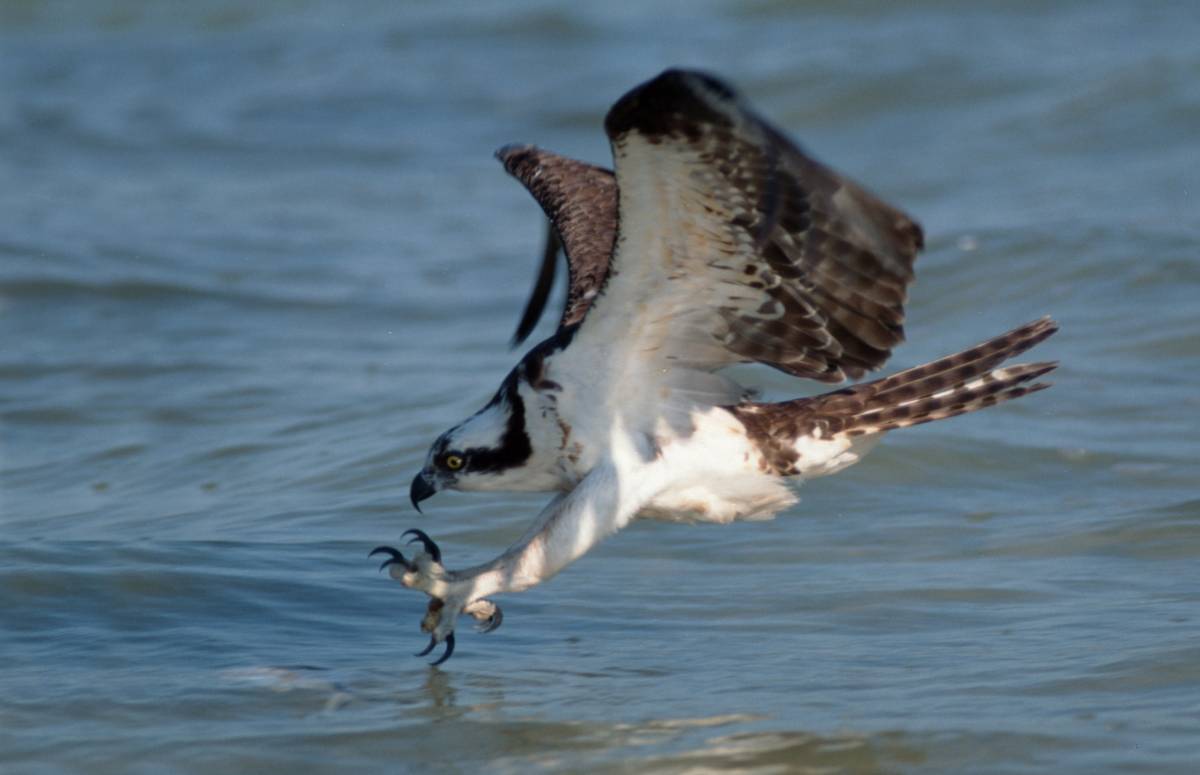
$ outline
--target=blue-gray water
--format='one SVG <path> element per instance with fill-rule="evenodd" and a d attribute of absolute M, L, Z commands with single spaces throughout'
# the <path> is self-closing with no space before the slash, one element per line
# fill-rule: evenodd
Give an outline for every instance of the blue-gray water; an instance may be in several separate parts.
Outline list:
<path fill-rule="evenodd" d="M 1191 3 L 706 2 L 637 4 L 322 2 L 26 2 L 0 4 L 0 771 L 5 773 L 526 771 L 651 772 L 1189 772 L 1200 752 L 1200 422 L 1200 17 Z M 486 560 L 518 535 L 546 497 L 441 494 L 420 517 L 407 503 L 407 484 L 433 436 L 484 401 L 516 357 L 505 348 L 541 249 L 537 207 L 490 156 L 504 142 L 530 142 L 604 163 L 603 112 L 620 93 L 671 64 L 698 65 L 727 77 L 809 149 L 915 214 L 928 231 L 898 368 L 949 352 L 1048 312 L 1064 329 L 1036 355 L 1063 360 L 1052 390 L 984 413 L 893 434 L 862 466 L 806 486 L 801 505 L 772 522 L 716 527 L 635 524 L 542 588 L 505 599 L 506 624 L 488 637 L 462 630 L 458 655 L 441 670 L 413 658 L 424 599 L 378 575 L 366 551 L 418 525 L 440 539 L 451 566 Z M 802 390 L 777 374 L 760 375 L 778 395 Z"/>

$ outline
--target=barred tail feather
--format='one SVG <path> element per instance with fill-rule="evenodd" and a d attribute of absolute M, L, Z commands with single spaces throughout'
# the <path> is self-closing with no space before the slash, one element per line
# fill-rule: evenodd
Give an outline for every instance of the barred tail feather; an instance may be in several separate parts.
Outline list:
<path fill-rule="evenodd" d="M 828 405 L 815 407 L 819 413 L 840 415 L 836 435 L 855 436 L 870 435 L 960 415 L 1039 391 L 1051 385 L 1036 380 L 1056 368 L 1058 362 L 1041 362 L 1000 367 L 1001 363 L 1024 352 L 1056 332 L 1059 328 L 1050 318 L 1043 318 L 953 355 L 904 371 L 892 376 L 819 397 L 817 401 Z"/>
<path fill-rule="evenodd" d="M 868 385 L 876 386 L 869 395 L 876 402 L 908 400 L 941 390 L 961 385 L 1006 361 L 1023 353 L 1052 335 L 1058 330 L 1057 324 L 1047 316 L 958 353 L 901 372 Z"/>
<path fill-rule="evenodd" d="M 1050 383 L 1043 382 L 1023 384 L 1056 368 L 1057 363 L 1045 362 L 995 370 L 970 386 L 963 386 L 945 391 L 941 394 L 867 412 L 853 418 L 844 432 L 848 436 L 868 435 L 952 417 L 988 407 L 1050 387 Z"/>

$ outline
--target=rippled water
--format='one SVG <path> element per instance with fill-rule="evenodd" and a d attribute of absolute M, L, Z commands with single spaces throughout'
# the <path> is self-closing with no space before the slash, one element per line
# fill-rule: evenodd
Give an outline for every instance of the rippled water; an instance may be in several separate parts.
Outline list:
<path fill-rule="evenodd" d="M 1200 498 L 1196 485 L 1200 350 L 1198 162 L 1200 21 L 1190 3 L 781 3 L 513 4 L 26 2 L 0 4 L 0 771 L 11 772 L 513 771 L 716 771 L 1189 772 L 1200 751 Z M 1039 353 L 1063 361 L 1053 390 L 986 413 L 896 433 L 861 466 L 805 487 L 802 504 L 772 522 L 718 527 L 636 524 L 540 589 L 505 599 L 506 625 L 490 636 L 461 635 L 458 655 L 441 670 L 413 658 L 424 600 L 379 576 L 365 551 L 417 525 L 438 537 L 452 566 L 486 560 L 518 535 L 545 497 L 441 495 L 422 518 L 407 505 L 407 483 L 434 435 L 481 403 L 516 358 L 505 345 L 532 277 L 541 235 L 537 209 L 489 156 L 495 147 L 517 140 L 604 162 L 603 112 L 620 93 L 670 64 L 699 65 L 728 77 L 810 149 L 916 214 L 929 234 L 897 368 L 938 356 L 1048 312 L 1064 327 Z M 780 395 L 801 390 L 777 374 L 753 374 Z"/>

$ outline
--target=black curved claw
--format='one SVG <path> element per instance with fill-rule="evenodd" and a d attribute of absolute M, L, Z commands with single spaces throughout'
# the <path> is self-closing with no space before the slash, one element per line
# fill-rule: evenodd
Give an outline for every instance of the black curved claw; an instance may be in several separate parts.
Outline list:
<path fill-rule="evenodd" d="M 436 660 L 430 663 L 433 667 L 445 662 L 453 655 L 455 648 L 455 634 L 452 632 L 447 635 L 445 640 L 446 648 L 442 656 Z M 425 649 L 413 655 L 420 657 L 428 655 L 436 647 L 437 643 L 436 636 L 431 636 L 431 640 Z"/>
<path fill-rule="evenodd" d="M 446 648 L 442 656 L 430 664 L 433 666 L 439 665 L 445 662 L 453 655 L 455 647 L 455 634 L 452 632 L 447 635 L 445 640 Z"/>
<path fill-rule="evenodd" d="M 370 557 L 380 554 L 385 554 L 389 555 L 389 559 L 385 560 L 380 567 L 380 572 L 392 564 L 399 564 L 410 570 L 413 568 L 404 557 L 401 552 L 392 547 L 386 546 L 379 546 L 372 550 L 367 556 Z"/>
<path fill-rule="evenodd" d="M 417 529 L 411 529 L 404 532 L 402 537 L 412 534 L 415 537 L 407 543 L 420 542 L 427 553 L 431 555 L 435 562 L 441 562 L 441 552 L 439 547 L 424 531 Z"/>
<path fill-rule="evenodd" d="M 499 628 L 503 621 L 503 615 L 499 606 L 496 606 L 493 615 L 486 620 L 477 627 L 477 631 L 484 634 L 489 633 Z"/>

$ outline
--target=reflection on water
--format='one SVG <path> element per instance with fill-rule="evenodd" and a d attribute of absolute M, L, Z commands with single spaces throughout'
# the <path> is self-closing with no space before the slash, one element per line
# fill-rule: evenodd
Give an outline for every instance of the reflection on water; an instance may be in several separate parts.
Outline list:
<path fill-rule="evenodd" d="M 1184 15 L 1120 2 L 999 5 L 784 3 L 560 7 L 530 0 L 498 6 L 383 2 L 185 3 L 30 1 L 0 4 L 0 591 L 0 770 L 18 772 L 302 771 L 883 772 L 1191 772 L 1196 756 L 1200 510 L 1195 483 L 1200 263 L 1193 180 L 1200 57 Z M 424 601 L 378 575 L 366 551 L 420 525 L 462 566 L 486 560 L 517 538 L 546 497 L 443 495 L 417 516 L 405 490 L 431 439 L 485 400 L 517 356 L 505 348 L 538 259 L 541 215 L 490 156 L 502 143 L 529 142 L 598 162 L 608 158 L 600 117 L 619 93 L 670 64 L 702 65 L 731 79 L 811 150 L 920 217 L 928 235 L 896 369 L 931 359 L 1048 312 L 1064 325 L 1043 355 L 1063 361 L 1052 390 L 992 411 L 894 434 L 860 466 L 804 488 L 799 507 L 771 522 L 726 526 L 634 525 L 541 589 L 504 599 L 505 626 L 486 636 L 463 631 L 454 661 L 437 670 L 416 659 Z M 781 397 L 805 390 L 784 376 L 751 370 L 744 378 Z"/>

